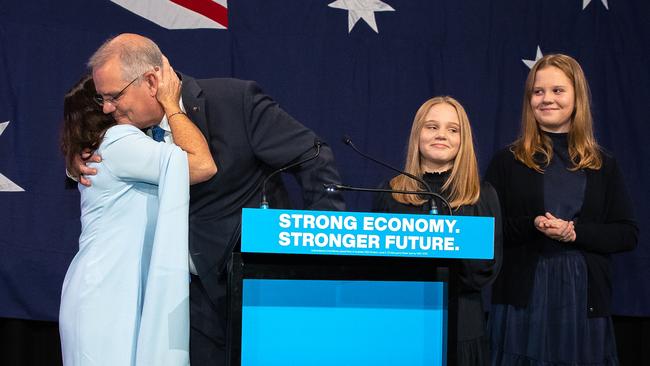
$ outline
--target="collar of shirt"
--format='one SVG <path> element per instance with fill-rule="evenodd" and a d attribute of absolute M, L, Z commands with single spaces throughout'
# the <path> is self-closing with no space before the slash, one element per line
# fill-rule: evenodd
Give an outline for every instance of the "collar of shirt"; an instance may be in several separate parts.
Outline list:
<path fill-rule="evenodd" d="M 166 113 L 158 125 L 161 128 L 165 131 L 165 142 L 173 142 L 173 137 L 171 131 L 171 130 L 167 116 L 166 117 Z M 179 101 L 179 105 L 182 112 L 186 113 L 186 110 L 183 104 L 182 96 L 181 96 Z M 151 133 L 149 129 L 146 133 L 151 137 Z"/>

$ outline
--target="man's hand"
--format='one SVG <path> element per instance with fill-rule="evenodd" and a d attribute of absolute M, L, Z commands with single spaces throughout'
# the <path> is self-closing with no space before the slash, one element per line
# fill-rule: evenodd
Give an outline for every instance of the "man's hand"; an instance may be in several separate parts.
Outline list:
<path fill-rule="evenodd" d="M 75 157 L 73 166 L 71 166 L 69 172 L 72 177 L 76 178 L 78 182 L 85 186 L 90 187 L 92 182 L 85 176 L 92 175 L 96 175 L 97 171 L 95 168 L 89 167 L 86 164 L 90 162 L 94 162 L 98 163 L 101 162 L 101 156 L 97 155 L 93 151 L 86 149 L 79 155 Z"/>

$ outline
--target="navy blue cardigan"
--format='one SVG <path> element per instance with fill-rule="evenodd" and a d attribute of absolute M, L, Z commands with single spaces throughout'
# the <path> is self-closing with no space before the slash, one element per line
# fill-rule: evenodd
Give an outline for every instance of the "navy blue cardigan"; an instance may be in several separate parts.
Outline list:
<path fill-rule="evenodd" d="M 485 177 L 496 189 L 501 205 L 504 228 L 504 242 L 503 263 L 501 271 L 493 286 L 493 303 L 509 304 L 522 307 L 527 306 L 531 293 L 537 262 L 541 252 L 545 248 L 561 245 L 568 245 L 580 250 L 585 259 L 588 272 L 587 314 L 591 317 L 611 315 L 611 266 L 609 254 L 633 249 L 637 245 L 638 228 L 633 216 L 631 202 L 623 181 L 622 175 L 614 158 L 604 153 L 602 169 L 597 170 L 585 169 L 586 179 L 585 195 L 578 222 L 575 223 L 576 241 L 572 243 L 560 243 L 547 237 L 536 229 L 533 222 L 535 217 L 544 214 L 543 175 L 527 167 L 515 159 L 513 153 L 508 149 L 503 149 L 493 157 Z"/>

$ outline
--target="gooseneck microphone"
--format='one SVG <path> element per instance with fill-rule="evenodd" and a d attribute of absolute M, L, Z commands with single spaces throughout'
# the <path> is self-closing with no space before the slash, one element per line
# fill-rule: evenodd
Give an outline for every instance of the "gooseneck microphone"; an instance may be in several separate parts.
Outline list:
<path fill-rule="evenodd" d="M 315 138 L 314 142 L 314 146 L 316 150 L 315 154 L 311 156 L 294 163 L 291 163 L 274 171 L 267 176 L 264 180 L 262 184 L 261 193 L 261 199 L 260 208 L 264 209 L 268 209 L 269 205 L 266 193 L 266 187 L 268 182 L 270 178 L 282 172 L 302 164 L 317 158 L 319 156 L 322 143 L 319 138 Z"/>
<path fill-rule="evenodd" d="M 431 209 L 430 214 L 438 214 L 438 209 L 433 198 L 436 197 L 442 201 L 447 207 L 450 215 L 452 215 L 452 210 L 450 205 L 446 199 L 437 193 L 434 193 L 429 184 L 421 178 L 409 173 L 396 168 L 386 163 L 376 159 L 360 151 L 354 144 L 348 135 L 344 135 L 342 139 L 343 143 L 349 146 L 357 153 L 363 157 L 400 174 L 400 175 L 404 175 L 417 181 L 423 185 L 426 189 L 426 191 L 419 191 L 420 194 L 429 197 L 429 202 Z M 412 191 L 379 190 L 355 187 L 341 186 L 336 190 L 352 190 L 357 191 L 380 192 L 392 193 L 411 194 L 417 194 Z"/>
<path fill-rule="evenodd" d="M 324 189 L 328 192 L 347 191 L 365 192 L 384 193 L 394 193 L 414 195 L 423 195 L 428 196 L 432 198 L 437 197 L 444 201 L 444 199 L 438 194 L 433 192 L 417 191 L 396 190 L 390 189 L 377 188 L 373 188 L 357 187 L 339 184 L 323 184 Z M 454 216 L 450 209 L 449 216 Z M 433 214 L 438 214 L 436 213 L 430 212 Z M 448 206 L 447 202 L 444 203 Z"/>

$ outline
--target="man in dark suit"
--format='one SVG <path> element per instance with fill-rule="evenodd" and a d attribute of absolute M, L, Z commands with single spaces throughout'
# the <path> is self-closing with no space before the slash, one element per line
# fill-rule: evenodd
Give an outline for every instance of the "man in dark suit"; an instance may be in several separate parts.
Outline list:
<path fill-rule="evenodd" d="M 182 74 L 182 92 L 178 113 L 185 113 L 198 127 L 206 138 L 218 170 L 217 174 L 209 180 L 192 186 L 190 194 L 190 269 L 193 273 L 190 288 L 190 355 L 192 365 L 220 365 L 226 363 L 227 329 L 226 266 L 233 248 L 239 243 L 241 212 L 243 207 L 259 207 L 262 182 L 270 173 L 279 168 L 314 155 L 317 136 L 285 112 L 253 82 L 230 79 L 195 79 Z M 168 118 L 157 99 L 158 88 L 165 82 L 157 71 L 163 68 L 163 57 L 158 47 L 150 39 L 134 34 L 122 34 L 108 41 L 98 49 L 89 61 L 98 94 L 103 101 L 104 113 L 110 114 L 119 122 L 137 121 L 142 128 L 163 128 L 165 142 L 172 142 Z M 302 188 L 304 208 L 320 210 L 343 210 L 345 206 L 341 194 L 324 192 L 323 183 L 340 183 L 331 150 L 323 144 L 319 157 L 290 170 Z M 277 208 L 289 207 L 288 195 L 278 174 L 267 183 L 267 193 L 271 206 Z M 95 174 L 94 170 L 80 164 L 77 176 L 82 184 L 90 184 L 84 175 Z"/>

